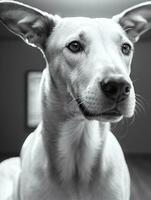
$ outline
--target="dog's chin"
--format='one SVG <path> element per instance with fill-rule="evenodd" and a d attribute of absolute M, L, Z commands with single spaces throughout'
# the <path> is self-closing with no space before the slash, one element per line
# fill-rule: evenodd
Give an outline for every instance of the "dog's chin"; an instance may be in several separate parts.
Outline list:
<path fill-rule="evenodd" d="M 95 120 L 103 122 L 107 122 L 114 123 L 119 122 L 123 117 L 123 115 L 119 113 L 113 111 L 104 113 L 97 114 L 99 113 L 95 114 L 97 113 L 92 113 L 90 112 L 89 114 L 82 111 L 82 113 L 87 120 Z"/>
<path fill-rule="evenodd" d="M 79 102 L 77 102 L 80 110 L 82 114 L 84 117 L 85 118 L 88 120 L 95 120 L 103 122 L 109 122 L 113 123 L 118 122 L 123 118 L 123 114 L 118 110 L 116 108 L 109 110 L 105 112 L 100 113 L 89 111 L 83 103 Z"/>
<path fill-rule="evenodd" d="M 122 121 L 123 115 L 116 116 L 112 115 L 108 115 L 104 116 L 105 115 L 101 115 L 97 117 L 85 117 L 89 120 L 96 120 L 101 122 L 105 122 L 116 123 L 120 121 L 121 119 Z"/>

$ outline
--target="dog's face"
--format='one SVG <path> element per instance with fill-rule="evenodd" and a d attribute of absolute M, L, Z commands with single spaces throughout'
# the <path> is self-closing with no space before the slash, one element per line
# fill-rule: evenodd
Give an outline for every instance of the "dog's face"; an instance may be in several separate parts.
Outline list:
<path fill-rule="evenodd" d="M 130 78 L 131 64 L 133 53 L 133 45 L 143 33 L 150 29 L 151 25 L 151 3 L 149 2 L 137 5 L 115 16 L 111 19 L 104 19 L 100 18 L 96 19 L 84 18 L 61 18 L 53 16 L 23 4 L 12 1 L 0 1 L 0 20 L 12 31 L 21 37 L 30 44 L 33 44 L 41 49 L 45 55 L 49 64 L 50 76 L 53 76 L 53 80 L 60 91 L 73 98 L 77 108 L 78 114 L 82 115 L 88 119 L 97 119 L 103 121 L 108 121 L 113 122 L 118 121 L 123 117 L 130 117 L 133 115 L 135 107 L 135 95 L 133 85 Z"/>
<path fill-rule="evenodd" d="M 60 88 L 63 83 L 67 91 L 76 101 L 77 105 L 84 116 L 89 119 L 97 119 L 103 121 L 119 121 L 123 116 L 130 117 L 133 115 L 135 106 L 135 95 L 132 82 L 129 76 L 133 51 L 133 43 L 128 38 L 123 29 L 114 21 L 110 19 L 71 18 L 61 19 L 60 21 L 54 30 L 53 34 L 48 39 L 46 55 L 48 60 L 51 73 L 55 78 L 56 83 Z"/>

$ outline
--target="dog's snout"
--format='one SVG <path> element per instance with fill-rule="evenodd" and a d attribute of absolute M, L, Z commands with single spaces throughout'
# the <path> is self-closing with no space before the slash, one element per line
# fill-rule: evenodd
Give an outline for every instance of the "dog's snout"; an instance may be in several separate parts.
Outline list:
<path fill-rule="evenodd" d="M 115 78 L 111 77 L 113 78 L 106 78 L 102 80 L 100 84 L 101 84 L 101 89 L 105 95 L 106 96 L 111 99 L 115 101 L 119 102 L 124 100 L 129 96 L 131 87 L 130 83 L 126 80 L 125 79 L 124 77 L 119 77 L 121 78 L 113 77 Z"/>

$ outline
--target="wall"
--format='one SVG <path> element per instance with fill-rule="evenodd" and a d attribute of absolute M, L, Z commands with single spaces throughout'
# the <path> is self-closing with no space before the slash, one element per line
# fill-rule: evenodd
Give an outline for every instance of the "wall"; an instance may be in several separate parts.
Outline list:
<path fill-rule="evenodd" d="M 125 151 L 134 153 L 136 152 L 147 153 L 151 153 L 151 131 L 150 127 L 151 123 L 151 39 L 146 40 L 138 42 L 138 43 L 135 48 L 135 52 L 133 61 L 132 66 L 132 80 L 134 80 L 134 84 L 135 88 L 137 94 L 141 95 L 141 98 L 137 98 L 137 101 L 143 101 L 141 104 L 143 105 L 144 109 L 140 108 L 139 110 L 137 105 L 137 107 L 135 116 L 134 120 L 132 119 L 122 128 L 124 137 L 122 140 L 123 146 L 125 150 Z"/>
<path fill-rule="evenodd" d="M 25 75 L 28 70 L 34 70 L 43 69 L 45 64 L 41 54 L 37 49 L 30 47 L 25 44 L 20 40 L 12 39 L 6 38 L 8 39 L 0 39 L 0 90 L 1 94 L 0 103 L 0 153 L 11 153 L 15 154 L 18 153 L 24 140 L 28 134 L 28 131 L 25 126 Z M 126 152 L 137 153 L 151 153 L 151 134 L 150 130 L 151 116 L 151 80 L 150 76 L 151 72 L 151 58 L 150 54 L 151 50 L 151 41 L 145 41 L 143 42 L 139 42 L 136 46 L 136 50 L 132 66 L 132 77 L 136 90 L 136 92 L 140 94 L 146 99 L 145 112 L 141 112 L 136 115 L 135 120 L 124 121 L 116 126 L 114 124 L 113 130 L 118 138 L 123 147 Z"/>
<path fill-rule="evenodd" d="M 44 68 L 44 61 L 40 52 L 35 48 L 30 47 L 23 43 L 22 40 L 13 40 L 8 38 L 0 41 L 0 98 L 0 153 L 18 153 L 20 148 L 23 141 L 27 135 L 28 131 L 25 126 L 25 103 L 26 105 L 25 98 L 25 75 L 28 70 L 36 70 Z"/>

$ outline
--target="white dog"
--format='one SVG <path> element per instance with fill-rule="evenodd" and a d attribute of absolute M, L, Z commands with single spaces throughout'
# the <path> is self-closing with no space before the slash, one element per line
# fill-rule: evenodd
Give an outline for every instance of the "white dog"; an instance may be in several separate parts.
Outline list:
<path fill-rule="evenodd" d="M 94 19 L 81 17 L 69 18 L 62 18 L 58 16 L 54 16 L 23 4 L 12 1 L 0 1 L 0 19 L 11 31 L 23 38 L 26 42 L 39 48 L 42 52 L 46 61 L 47 65 L 43 73 L 41 85 L 41 99 L 42 121 L 36 130 L 28 137 L 23 146 L 20 158 L 12 158 L 1 163 L 0 168 L 0 200 L 129 200 L 130 196 L 130 181 L 128 169 L 120 146 L 116 139 L 110 131 L 110 123 L 119 121 L 124 117 L 130 117 L 134 114 L 135 104 L 135 95 L 133 85 L 129 76 L 131 69 L 130 67 L 134 49 L 133 45 L 139 38 L 142 34 L 151 28 L 151 2 L 140 4 L 125 11 L 111 19 L 97 18 Z"/>

